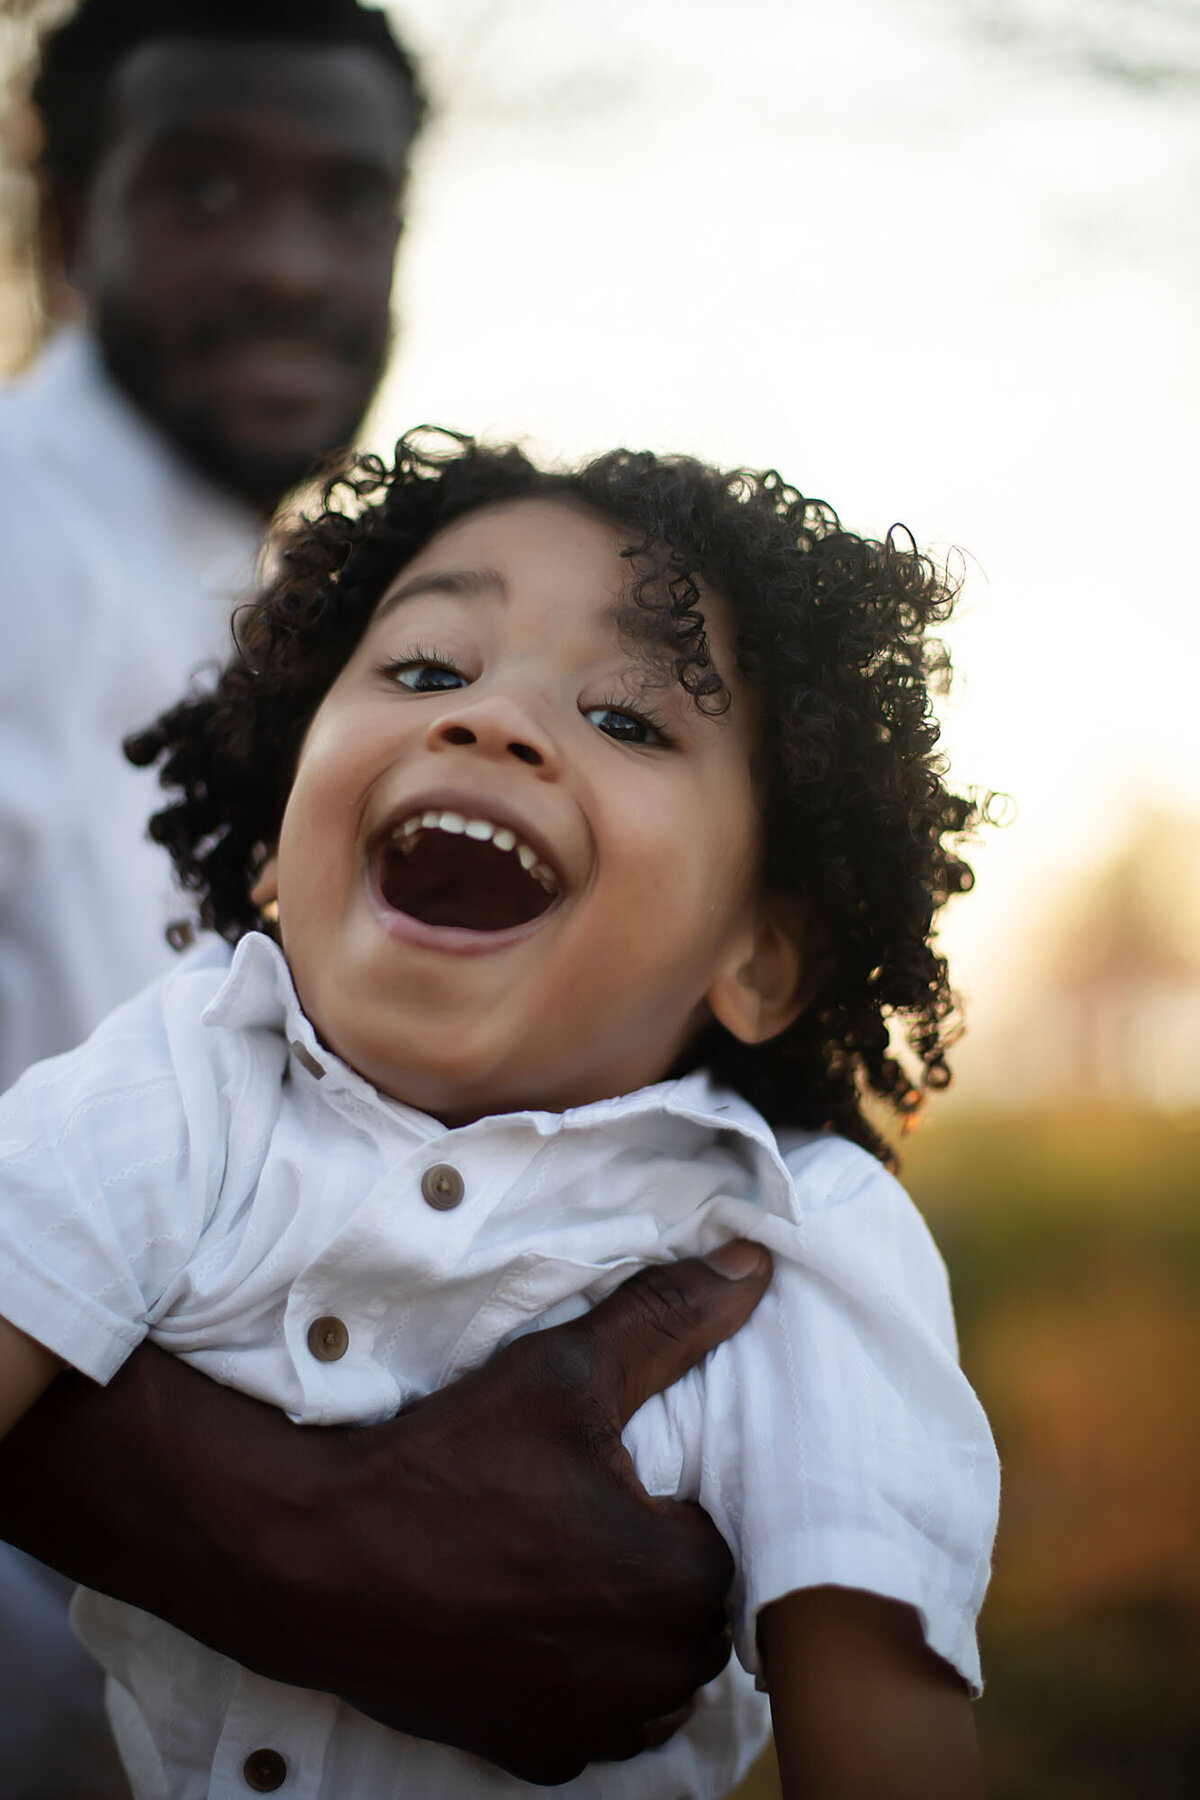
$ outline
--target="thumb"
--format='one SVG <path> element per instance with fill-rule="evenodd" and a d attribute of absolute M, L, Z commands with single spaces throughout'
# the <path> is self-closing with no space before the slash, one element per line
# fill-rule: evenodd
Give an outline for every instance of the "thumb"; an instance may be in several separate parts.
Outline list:
<path fill-rule="evenodd" d="M 620 1429 L 648 1397 L 675 1383 L 709 1351 L 744 1325 L 763 1295 L 771 1275 L 771 1259 L 763 1246 L 737 1239 L 700 1258 L 692 1258 L 644 1268 L 585 1316 L 557 1328 L 559 1336 L 573 1336 L 582 1365 L 590 1370 L 587 1385 L 592 1398 Z"/>

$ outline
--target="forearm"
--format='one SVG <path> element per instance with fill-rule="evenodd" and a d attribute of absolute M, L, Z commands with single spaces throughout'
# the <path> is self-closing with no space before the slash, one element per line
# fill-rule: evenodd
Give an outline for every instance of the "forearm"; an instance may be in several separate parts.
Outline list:
<path fill-rule="evenodd" d="M 926 1647 L 913 1609 L 855 1590 L 828 1587 L 801 1591 L 763 1611 L 758 1632 L 771 1694 L 772 1716 L 785 1800 L 983 1800 L 984 1793 L 973 1715 L 961 1678 Z"/>
<path fill-rule="evenodd" d="M 0 1535 L 72 1578 L 168 1618 L 191 1634 L 237 1654 L 226 1629 L 245 1613 L 248 1595 L 270 1606 L 278 1550 L 272 1540 L 287 1506 L 301 1511 L 321 1486 L 327 1463 L 322 1433 L 302 1433 L 272 1408 L 217 1386 L 181 1362 L 148 1345 L 137 1351 L 106 1389 L 70 1372 L 61 1376 L 0 1444 Z"/>
<path fill-rule="evenodd" d="M 0 1534 L 84 1583 L 143 1607 L 246 1666 L 277 1680 L 331 1691 L 387 1725 L 469 1750 L 535 1783 L 563 1782 L 590 1761 L 629 1755 L 664 1736 L 663 1725 L 728 1659 L 723 1600 L 733 1571 L 728 1551 L 700 1509 L 648 1497 L 637 1482 L 619 1432 L 629 1415 L 743 1322 L 762 1293 L 770 1266 L 751 1246 L 728 1247 L 735 1263 L 684 1263 L 644 1271 L 584 1318 L 517 1340 L 484 1365 L 379 1426 L 325 1429 L 293 1426 L 276 1410 L 215 1384 L 166 1354 L 143 1345 L 106 1389 L 63 1375 L 0 1446 Z"/>
<path fill-rule="evenodd" d="M 0 1316 L 0 1440 L 4 1437 L 36 1401 L 62 1366 L 57 1358 L 40 1344 Z"/>
<path fill-rule="evenodd" d="M 681 1543 L 681 1527 L 574 1461 L 558 1475 L 558 1493 L 547 1497 L 533 1461 L 506 1439 L 489 1446 L 497 1416 L 517 1424 L 553 1415 L 553 1394 L 527 1391 L 544 1345 L 527 1340 L 508 1362 L 466 1378 L 387 1425 L 362 1429 L 297 1428 L 272 1408 L 213 1383 L 174 1358 L 144 1345 L 105 1390 L 72 1374 L 57 1382 L 0 1447 L 0 1534 L 73 1578 L 153 1612 L 209 1646 L 276 1680 L 332 1691 L 393 1728 L 467 1748 L 532 1780 L 558 1782 L 595 1756 L 628 1754 L 642 1742 L 642 1722 L 678 1707 L 679 1620 L 670 1618 L 681 1554 L 719 1564 L 726 1553 L 706 1522 Z M 725 1658 L 717 1621 L 697 1610 L 687 1631 L 692 1683 L 711 1678 Z M 632 1524 L 640 1531 L 634 1557 L 622 1556 Z M 660 1609 L 667 1621 L 665 1646 L 650 1621 Z M 647 1557 L 644 1532 L 662 1538 Z M 646 1619 L 631 1635 L 631 1609 Z"/>

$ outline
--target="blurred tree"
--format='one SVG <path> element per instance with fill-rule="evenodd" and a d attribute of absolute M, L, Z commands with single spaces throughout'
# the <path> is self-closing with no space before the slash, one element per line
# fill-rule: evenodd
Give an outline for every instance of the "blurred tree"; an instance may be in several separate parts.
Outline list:
<path fill-rule="evenodd" d="M 1062 897 L 1049 896 L 1041 926 L 1026 947 L 1020 978 L 1013 983 L 1002 1011 L 982 1028 L 975 1042 L 974 1088 L 991 1093 L 1000 1104 L 1023 1106 L 1111 1103 L 1184 1111 L 1200 1105 L 1200 819 L 1146 812 L 1108 863 L 1089 873 Z"/>
<path fill-rule="evenodd" d="M 967 0 L 954 0 L 953 13 L 966 29 L 996 46 L 1071 65 L 1087 74 L 1143 91 L 1200 88 L 1200 11 L 1193 0 Z"/>
<path fill-rule="evenodd" d="M 39 27 L 64 11 L 62 4 L 47 4 L 47 0 L 0 0 L 0 377 L 17 369 L 31 356 L 45 327 L 35 252 L 35 193 L 29 170 L 36 148 L 33 121 L 23 97 Z"/>
<path fill-rule="evenodd" d="M 1116 1099 L 1122 1097 L 1168 1108 L 1200 1104 L 1200 825 L 1193 821 L 1150 814 L 1142 820 L 1120 852 L 1080 895 L 1054 936 L 1044 970 L 1044 994 L 1060 1014 L 1060 1050 L 1069 1060 L 1063 1074 L 1078 1096 Z"/>

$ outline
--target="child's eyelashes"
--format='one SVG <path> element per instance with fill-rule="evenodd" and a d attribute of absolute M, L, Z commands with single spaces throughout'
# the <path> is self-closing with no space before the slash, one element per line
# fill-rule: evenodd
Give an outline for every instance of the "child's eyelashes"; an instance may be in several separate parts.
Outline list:
<path fill-rule="evenodd" d="M 392 660 L 380 666 L 379 674 L 410 692 L 425 694 L 449 691 L 467 685 L 469 678 L 449 661 L 424 652 L 416 652 L 404 657 Z"/>
<path fill-rule="evenodd" d="M 428 695 L 452 691 L 468 686 L 473 679 L 446 657 L 424 649 L 415 649 L 402 657 L 392 659 L 377 667 L 379 676 L 413 694 Z M 635 708 L 614 699 L 580 709 L 582 718 L 613 741 L 637 747 L 670 747 L 672 741 L 661 721 L 644 707 Z"/>
<path fill-rule="evenodd" d="M 644 711 L 636 711 L 626 706 L 608 703 L 583 710 L 583 717 L 615 741 L 636 746 L 669 747 L 670 740 L 661 723 Z"/>

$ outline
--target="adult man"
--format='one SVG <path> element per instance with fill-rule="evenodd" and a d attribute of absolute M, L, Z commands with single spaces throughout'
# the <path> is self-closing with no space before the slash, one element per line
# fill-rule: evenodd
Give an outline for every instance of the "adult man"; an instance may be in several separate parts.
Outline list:
<path fill-rule="evenodd" d="M 43 119 L 47 208 L 65 269 L 85 302 L 88 330 L 63 333 L 27 379 L 0 401 L 0 514 L 5 540 L 3 717 L 8 750 L 0 787 L 0 1085 L 32 1061 L 70 1046 L 163 965 L 168 908 L 161 855 L 142 842 L 153 793 L 121 758 L 120 737 L 177 694 L 194 666 L 227 648 L 229 603 L 249 584 L 264 520 L 323 455 L 352 439 L 386 360 L 390 285 L 408 157 L 423 107 L 410 64 L 379 16 L 352 4 L 153 5 L 145 0 L 89 0 L 48 45 L 33 94 Z"/>
<path fill-rule="evenodd" d="M 65 269 L 84 301 L 86 326 L 61 338 L 0 408 L 0 1018 L 0 1080 L 73 1042 L 157 969 L 170 899 L 142 831 L 154 795 L 120 759 L 119 740 L 175 694 L 198 661 L 220 650 L 265 517 L 321 456 L 353 436 L 386 358 L 388 299 L 408 158 L 423 106 L 412 66 L 381 18 L 350 0 L 88 0 L 46 45 L 33 96 L 43 122 L 45 198 Z M 621 1416 L 743 1322 L 764 1284 L 762 1260 L 749 1252 L 730 1280 L 690 1265 L 616 1296 L 583 1324 L 527 1342 L 388 1427 L 342 1435 L 297 1431 L 278 1416 L 145 1349 L 104 1395 L 66 1378 L 6 1443 L 0 1465 L 0 1531 L 74 1576 L 147 1606 L 268 1675 L 333 1690 L 407 1730 L 459 1743 L 528 1774 L 560 1778 L 592 1755 L 631 1753 L 724 1661 L 721 1600 L 729 1562 L 706 1520 L 642 1496 L 620 1456 Z M 83 1776 L 52 1769 L 65 1733 L 48 1735 L 24 1701 L 9 1711 L 4 1794 L 86 1793 Z M 11 1679 L 31 1641 L 28 1614 L 9 1634 Z M 138 1511 L 121 1473 L 137 1460 Z M 35 1766 L 19 1769 L 18 1724 Z"/>

